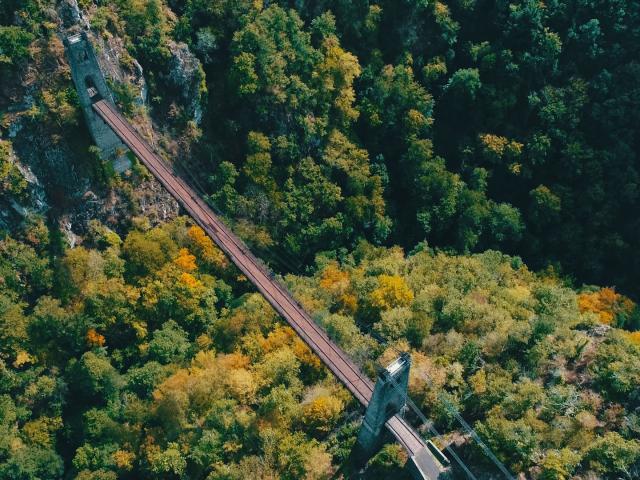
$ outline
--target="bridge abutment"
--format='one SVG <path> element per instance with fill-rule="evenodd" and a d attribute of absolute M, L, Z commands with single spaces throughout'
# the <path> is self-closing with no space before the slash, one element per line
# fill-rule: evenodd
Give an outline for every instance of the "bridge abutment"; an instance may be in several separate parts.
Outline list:
<path fill-rule="evenodd" d="M 96 115 L 92 108 L 92 103 L 99 97 L 114 105 L 113 96 L 108 87 L 95 55 L 95 52 L 86 32 L 82 31 L 81 33 L 65 38 L 64 43 L 71 70 L 72 77 L 79 97 L 79 101 L 89 130 L 96 145 L 100 150 L 102 157 L 111 161 L 115 170 L 120 173 L 131 167 L 131 163 L 124 153 L 128 150 L 108 125 Z"/>

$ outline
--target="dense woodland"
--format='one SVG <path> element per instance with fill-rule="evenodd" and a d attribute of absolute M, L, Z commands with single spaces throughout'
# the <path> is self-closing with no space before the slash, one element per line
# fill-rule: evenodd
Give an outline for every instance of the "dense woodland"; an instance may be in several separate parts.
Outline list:
<path fill-rule="evenodd" d="M 83 247 L 72 248 L 53 262 L 49 255 L 52 239 L 43 223 L 35 223 L 0 242 L 0 267 L 4 280 L 0 297 L 1 408 L 0 477 L 15 479 L 59 478 L 63 472 L 78 479 L 150 478 L 265 479 L 327 479 L 348 460 L 358 426 L 356 403 L 304 344 L 201 231 L 182 218 L 152 229 L 142 218 L 124 239 L 95 221 Z M 556 278 L 532 274 L 518 258 L 491 251 L 469 256 L 452 256 L 422 248 L 407 257 L 398 247 L 389 249 L 362 242 L 350 255 L 319 255 L 312 277 L 287 276 L 287 285 L 336 341 L 365 368 L 392 360 L 399 349 L 413 352 L 410 394 L 444 434 L 441 445 L 458 437 L 458 452 L 478 475 L 492 467 L 475 443 L 463 440 L 453 412 L 461 412 L 510 471 L 527 473 L 541 479 L 586 478 L 634 478 L 639 472 L 640 336 L 622 329 L 635 305 L 610 289 L 588 289 L 578 295 Z M 401 478 L 405 457 L 399 446 L 390 444 L 369 462 L 367 478 Z"/>
<path fill-rule="evenodd" d="M 479 478 L 495 478 L 495 467 L 455 418 L 460 413 L 511 472 L 540 480 L 640 478 L 640 325 L 639 198 L 640 5 L 637 1 L 497 2 L 479 0 L 281 1 L 227 0 L 78 0 L 96 36 L 121 39 L 128 55 L 121 62 L 140 61 L 149 90 L 149 103 L 140 107 L 132 84 L 110 82 L 121 109 L 134 122 L 150 115 L 177 165 L 244 238 L 279 271 L 294 294 L 345 350 L 370 373 L 404 349 L 412 352 L 411 396 L 443 435 L 435 442 L 452 446 Z M 210 480 L 359 478 L 348 457 L 360 422 L 356 403 L 197 226 L 182 217 L 165 223 L 151 222 L 134 203 L 133 186 L 150 177 L 137 162 L 126 176 L 117 175 L 89 144 L 59 36 L 61 22 L 53 0 L 0 0 L 0 200 L 35 202 L 18 161 L 26 146 L 8 134 L 17 115 L 24 128 L 83 152 L 75 174 L 86 176 L 99 194 L 115 191 L 132 206 L 115 228 L 90 220 L 72 249 L 55 218 L 73 201 L 65 196 L 64 181 L 52 174 L 46 187 L 54 207 L 45 215 L 33 215 L 0 233 L 0 479 L 202 478 Z M 174 42 L 184 42 L 201 62 L 195 89 L 184 99 L 168 71 Z M 404 478 L 402 448 L 389 444 L 366 465 L 365 479 Z M 194 101 L 204 114 L 194 118 Z"/>
<path fill-rule="evenodd" d="M 310 265 L 317 251 L 353 247 L 359 239 L 411 249 L 418 241 L 464 253 L 493 248 L 519 254 L 536 269 L 551 266 L 582 283 L 614 285 L 631 296 L 638 297 L 638 208 L 640 203 L 638 163 L 638 87 L 640 39 L 639 2 L 602 1 L 524 2 L 390 0 L 265 2 L 244 0 L 189 1 L 121 0 L 113 2 L 79 0 L 95 31 L 105 37 L 118 36 L 142 65 L 150 88 L 150 111 L 188 150 L 192 169 L 199 172 L 203 188 L 257 245 L 276 245 L 284 255 Z M 48 0 L 3 0 L 0 15 L 0 68 L 9 76 L 33 55 L 34 40 L 56 36 Z M 185 41 L 203 64 L 200 89 L 189 93 L 205 110 L 200 127 L 188 116 L 167 75 L 170 41 Z M 42 95 L 40 103 L 63 123 L 74 100 L 68 82 Z M 125 111 L 131 111 L 131 92 L 127 85 L 113 85 Z"/>

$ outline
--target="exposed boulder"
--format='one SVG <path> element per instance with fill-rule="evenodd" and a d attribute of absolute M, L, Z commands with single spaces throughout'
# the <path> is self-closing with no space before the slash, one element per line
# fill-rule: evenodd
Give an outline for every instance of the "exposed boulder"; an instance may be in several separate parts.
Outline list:
<path fill-rule="evenodd" d="M 143 215 L 150 220 L 151 225 L 155 225 L 161 223 L 171 220 L 177 217 L 180 209 L 178 203 L 160 183 L 154 179 L 142 183 L 135 191 L 136 201 Z"/>
<path fill-rule="evenodd" d="M 144 215 L 152 226 L 176 218 L 179 212 L 179 206 L 173 198 L 155 179 L 151 178 L 140 182 L 124 183 L 119 186 L 99 195 L 90 190 L 86 191 L 77 206 L 63 218 L 69 232 L 66 236 L 69 241 L 82 242 L 82 238 L 88 231 L 91 220 L 96 219 L 106 226 L 120 234 L 125 234 L 129 227 L 131 217 L 137 215 Z"/>
<path fill-rule="evenodd" d="M 16 161 L 16 165 L 28 185 L 28 195 L 30 199 L 29 206 L 30 209 L 39 213 L 44 213 L 49 207 L 47 202 L 46 195 L 44 188 L 38 177 L 34 174 L 29 166 L 25 165 L 18 161 Z"/>

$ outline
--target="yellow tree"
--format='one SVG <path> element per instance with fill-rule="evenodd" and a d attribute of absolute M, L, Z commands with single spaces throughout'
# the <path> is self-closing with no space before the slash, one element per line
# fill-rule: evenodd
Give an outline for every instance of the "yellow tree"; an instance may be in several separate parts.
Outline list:
<path fill-rule="evenodd" d="M 408 306 L 412 302 L 414 298 L 413 292 L 404 279 L 404 278 L 398 275 L 391 275 L 383 274 L 378 277 L 378 287 L 371 292 L 370 298 L 372 305 L 383 310 L 404 306 Z"/>
<path fill-rule="evenodd" d="M 578 298 L 578 305 L 581 313 L 590 312 L 597 314 L 600 322 L 604 324 L 611 324 L 621 316 L 628 316 L 633 312 L 635 305 L 631 300 L 618 293 L 612 288 L 607 287 L 594 292 L 588 292 L 580 294 Z"/>
<path fill-rule="evenodd" d="M 191 254 L 187 248 L 180 248 L 178 255 L 173 262 L 179 268 L 185 272 L 192 272 L 197 269 L 196 258 L 195 256 Z"/>
<path fill-rule="evenodd" d="M 332 395 L 326 394 L 320 395 L 304 404 L 302 410 L 302 424 L 315 435 L 323 435 L 329 433 L 335 426 L 343 410 L 344 406 L 342 400 Z"/>
<path fill-rule="evenodd" d="M 225 270 L 228 266 L 228 261 L 222 251 L 216 247 L 213 242 L 199 226 L 193 226 L 188 229 L 187 235 L 191 242 L 191 247 L 198 257 L 202 259 L 205 264 L 217 270 Z"/>
<path fill-rule="evenodd" d="M 317 67 L 314 73 L 321 83 L 320 91 L 333 97 L 333 107 L 345 126 L 359 117 L 358 109 L 354 108 L 355 92 L 353 85 L 354 80 L 360 75 L 361 70 L 357 57 L 341 48 L 338 39 L 332 35 L 324 39 L 322 46 L 323 60 Z"/>

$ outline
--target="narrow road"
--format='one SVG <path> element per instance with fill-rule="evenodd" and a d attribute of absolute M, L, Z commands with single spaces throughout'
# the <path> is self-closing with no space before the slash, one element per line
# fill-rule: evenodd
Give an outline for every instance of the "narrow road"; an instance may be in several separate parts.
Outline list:
<path fill-rule="evenodd" d="M 292 296 L 274 277 L 264 264 L 252 254 L 242 240 L 227 228 L 212 210 L 184 180 L 176 174 L 170 166 L 156 154 L 150 146 L 110 103 L 104 100 L 98 100 L 93 103 L 93 109 L 153 174 L 218 246 L 256 287 L 277 312 L 281 315 L 321 360 L 357 399 L 366 407 L 373 393 L 373 383 L 326 334 Z M 425 479 L 435 480 L 444 469 L 427 448 L 424 439 L 398 414 L 387 422 L 387 427 L 409 454 L 413 462 Z"/>

